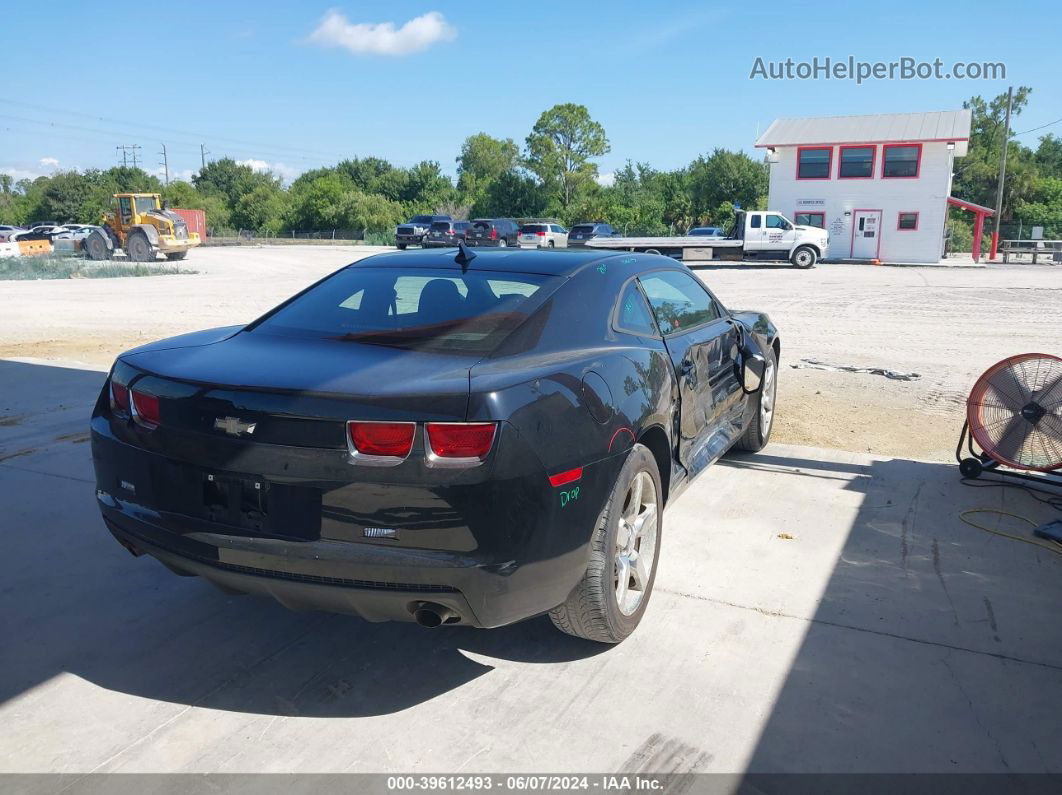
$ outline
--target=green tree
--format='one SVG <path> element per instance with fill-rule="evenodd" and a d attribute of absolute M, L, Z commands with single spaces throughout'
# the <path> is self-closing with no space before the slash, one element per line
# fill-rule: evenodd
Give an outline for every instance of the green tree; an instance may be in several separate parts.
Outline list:
<path fill-rule="evenodd" d="M 765 200 L 768 189 L 768 173 L 766 164 L 754 160 L 745 154 L 717 148 L 708 157 L 700 156 L 689 166 L 689 190 L 692 214 L 695 220 L 715 222 L 721 220 L 712 216 L 725 201 L 749 209 L 759 208 Z"/>
<path fill-rule="evenodd" d="M 956 159 L 952 194 L 968 201 L 987 206 L 995 206 L 1001 150 L 1003 145 L 1007 95 L 1001 94 L 988 101 L 977 95 L 963 103 L 963 107 L 971 110 L 971 130 L 967 156 Z M 1035 164 L 1031 152 L 1017 141 L 1010 140 L 1008 144 L 1007 178 L 1004 186 L 1003 219 L 1009 218 L 1016 201 L 1027 197 L 1035 177 Z M 1028 103 L 1031 88 L 1023 86 L 1015 90 L 1012 107 L 1012 120 L 1018 118 Z"/>
<path fill-rule="evenodd" d="M 456 159 L 458 178 L 457 188 L 466 201 L 473 204 L 482 198 L 489 186 L 502 175 L 516 169 L 520 159 L 518 145 L 511 139 L 498 139 L 481 132 L 470 136 L 463 142 L 460 154 Z"/>
<path fill-rule="evenodd" d="M 499 176 L 487 186 L 481 198 L 471 208 L 471 217 L 502 217 L 522 218 L 542 216 L 546 211 L 547 198 L 543 190 L 533 177 L 514 171 L 508 171 Z"/>
<path fill-rule="evenodd" d="M 1040 137 L 1038 148 L 1035 152 L 1034 159 L 1040 176 L 1051 178 L 1062 178 L 1062 139 L 1051 134 Z"/>
<path fill-rule="evenodd" d="M 198 174 L 192 177 L 193 184 L 199 192 L 205 195 L 217 195 L 223 197 L 231 210 L 240 198 L 260 186 L 280 187 L 280 179 L 271 173 L 255 171 L 250 165 L 236 163 L 232 158 L 224 158 L 209 162 Z"/>
<path fill-rule="evenodd" d="M 597 167 L 590 158 L 603 156 L 611 150 L 603 126 L 592 119 L 586 106 L 570 103 L 554 105 L 539 117 L 526 141 L 528 166 L 540 179 L 548 191 L 555 192 L 563 208 L 569 206 L 578 188 L 592 182 L 597 175 Z"/>
<path fill-rule="evenodd" d="M 278 186 L 260 185 L 238 199 L 231 215 L 231 223 L 241 229 L 276 233 L 283 228 L 283 220 L 287 208 L 286 195 Z"/>

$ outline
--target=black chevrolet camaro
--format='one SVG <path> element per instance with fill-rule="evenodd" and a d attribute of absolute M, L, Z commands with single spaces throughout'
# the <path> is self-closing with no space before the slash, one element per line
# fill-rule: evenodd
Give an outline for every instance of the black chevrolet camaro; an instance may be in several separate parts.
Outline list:
<path fill-rule="evenodd" d="M 98 502 L 108 529 L 135 555 L 147 553 L 181 575 L 201 575 L 226 591 L 269 595 L 290 608 L 348 612 L 368 619 L 495 627 L 547 612 L 562 631 L 599 641 L 619 642 L 635 628 L 647 607 L 660 553 L 663 508 L 692 478 L 732 447 L 759 451 L 771 433 L 780 340 L 766 314 L 730 311 L 682 264 L 661 256 L 598 252 L 472 251 L 460 249 L 390 253 L 369 257 L 333 273 L 251 323 L 179 336 L 134 349 L 117 358 L 90 420 Z"/>

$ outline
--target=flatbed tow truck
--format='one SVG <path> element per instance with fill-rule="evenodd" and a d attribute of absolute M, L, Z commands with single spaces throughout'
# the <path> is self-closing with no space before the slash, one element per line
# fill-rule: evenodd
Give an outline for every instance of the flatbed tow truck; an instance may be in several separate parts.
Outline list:
<path fill-rule="evenodd" d="M 609 237 L 589 240 L 585 245 L 596 248 L 621 250 L 664 255 L 687 261 L 724 260 L 732 261 L 753 260 L 789 261 L 798 268 L 812 268 L 819 259 L 828 255 L 828 234 L 826 230 L 809 226 L 798 226 L 780 213 L 772 211 L 739 211 L 735 216 L 734 232 L 728 237 L 681 236 L 665 237 Z"/>

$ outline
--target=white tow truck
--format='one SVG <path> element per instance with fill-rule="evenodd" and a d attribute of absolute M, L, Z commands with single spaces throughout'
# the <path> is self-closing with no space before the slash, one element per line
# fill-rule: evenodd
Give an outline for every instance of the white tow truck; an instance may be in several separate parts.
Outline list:
<path fill-rule="evenodd" d="M 817 227 L 796 225 L 782 214 L 774 211 L 738 211 L 735 216 L 734 230 L 729 237 L 684 236 L 664 237 L 606 237 L 589 240 L 585 245 L 596 248 L 613 249 L 666 255 L 687 261 L 722 260 L 740 261 L 753 259 L 787 261 L 800 268 L 810 268 L 828 253 L 828 232 Z"/>

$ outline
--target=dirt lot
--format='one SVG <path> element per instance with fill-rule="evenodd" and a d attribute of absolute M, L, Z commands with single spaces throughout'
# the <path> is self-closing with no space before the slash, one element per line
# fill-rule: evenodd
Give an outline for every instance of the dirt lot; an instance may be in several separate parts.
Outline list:
<path fill-rule="evenodd" d="M 985 269 L 876 267 L 851 265 L 823 265 L 810 272 L 775 266 L 708 267 L 698 272 L 728 307 L 767 310 L 782 331 L 783 348 L 776 441 L 912 458 L 946 459 L 951 455 L 962 421 L 965 395 L 980 372 L 1006 355 L 1030 351 L 1057 352 L 1062 333 L 1062 270 L 1049 266 L 1011 265 Z M 20 357 L 81 362 L 106 367 L 121 350 L 151 340 L 201 328 L 247 322 L 282 299 L 350 260 L 382 250 L 368 247 L 276 247 L 199 249 L 186 262 L 195 274 L 120 279 L 0 282 L 0 358 Z M 807 359 L 843 366 L 880 368 L 920 374 L 914 381 L 893 380 L 880 375 L 793 368 Z"/>

